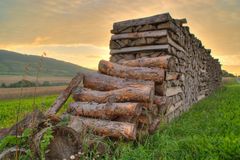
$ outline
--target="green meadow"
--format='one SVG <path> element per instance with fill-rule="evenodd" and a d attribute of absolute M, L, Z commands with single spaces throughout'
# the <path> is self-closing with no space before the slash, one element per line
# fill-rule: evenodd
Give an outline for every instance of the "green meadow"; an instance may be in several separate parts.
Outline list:
<path fill-rule="evenodd" d="M 154 134 L 138 142 L 119 142 L 113 151 L 113 155 L 104 157 L 107 159 L 137 160 L 174 159 L 178 160 L 181 159 L 205 159 L 230 159 L 228 160 L 240 159 L 240 84 L 232 83 L 226 84 L 208 97 L 193 105 L 189 112 L 182 114 L 182 116 L 174 120 L 168 124 L 162 124 L 158 131 Z M 20 105 L 20 117 L 23 117 L 27 113 L 33 110 L 37 106 L 38 109 L 44 110 L 52 104 L 56 96 L 48 96 L 44 97 L 37 97 L 35 101 L 35 107 L 33 105 L 33 98 L 22 99 L 19 103 L 19 100 L 0 100 L 0 128 L 8 127 L 16 121 L 16 108 Z M 63 110 L 67 108 L 68 101 Z"/>

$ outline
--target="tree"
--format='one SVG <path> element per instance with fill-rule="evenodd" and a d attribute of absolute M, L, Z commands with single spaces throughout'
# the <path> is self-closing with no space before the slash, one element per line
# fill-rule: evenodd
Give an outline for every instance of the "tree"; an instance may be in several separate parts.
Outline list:
<path fill-rule="evenodd" d="M 4 83 L 2 83 L 1 86 L 1 88 L 6 88 L 8 86 Z"/>

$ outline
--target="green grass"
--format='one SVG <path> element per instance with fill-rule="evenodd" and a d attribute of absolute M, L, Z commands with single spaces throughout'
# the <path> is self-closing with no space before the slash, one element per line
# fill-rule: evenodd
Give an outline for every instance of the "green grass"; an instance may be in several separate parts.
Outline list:
<path fill-rule="evenodd" d="M 185 159 L 187 160 L 204 159 L 240 159 L 240 84 L 228 84 L 220 89 L 213 94 L 194 105 L 189 111 L 167 125 L 163 125 L 154 135 L 148 137 L 141 142 L 120 142 L 114 149 L 113 157 L 108 159 L 137 160 L 174 159 L 178 160 Z M 15 109 L 18 103 L 17 99 L 8 101 L 0 101 L 0 120 L 1 122 L 0 127 L 6 127 L 15 122 Z M 52 96 L 48 97 L 41 97 L 37 98 L 37 104 L 44 109 L 50 106 L 56 97 L 57 96 Z M 32 99 L 24 99 L 22 102 L 22 111 L 26 113 L 32 110 Z"/>
<path fill-rule="evenodd" d="M 0 100 L 0 129 L 4 128 L 9 127 L 16 122 L 16 109 L 19 105 L 19 100 L 17 99 L 13 99 L 15 100 Z M 57 96 L 55 95 L 51 96 L 45 96 L 37 97 L 35 103 L 38 109 L 43 111 L 50 107 L 53 103 Z M 34 110 L 35 107 L 33 105 L 33 99 L 32 97 L 30 98 L 25 98 L 21 100 L 20 104 L 20 118 L 24 117 L 26 114 Z M 67 103 L 66 103 L 60 112 L 66 109 L 68 105 L 68 104 L 71 100 L 71 98 L 70 97 Z"/>

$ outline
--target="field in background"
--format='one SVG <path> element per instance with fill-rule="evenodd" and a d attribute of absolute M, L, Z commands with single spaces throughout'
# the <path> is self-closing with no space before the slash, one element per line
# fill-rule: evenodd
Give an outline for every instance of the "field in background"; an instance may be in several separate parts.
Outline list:
<path fill-rule="evenodd" d="M 240 78 L 232 77 L 223 77 L 222 79 L 222 83 L 225 84 L 231 84 L 236 83 L 240 83 Z"/>
<path fill-rule="evenodd" d="M 4 128 L 9 127 L 16 122 L 16 115 L 17 109 L 20 103 L 20 119 L 26 115 L 28 113 L 32 111 L 36 108 L 43 111 L 50 107 L 53 103 L 57 97 L 57 95 L 52 95 L 50 96 L 40 96 L 35 99 L 35 105 L 36 107 L 33 106 L 33 101 L 34 101 L 33 97 L 25 98 L 19 101 L 19 99 L 5 100 L 0 100 L 0 129 Z M 70 97 L 69 99 L 60 112 L 61 113 L 66 110 L 67 107 L 69 103 L 72 99 Z"/>
<path fill-rule="evenodd" d="M 59 93 L 67 87 L 65 86 L 51 86 L 47 87 L 38 87 L 36 90 L 36 96 L 37 96 L 46 95 L 44 96 L 57 94 Z M 19 98 L 21 94 L 21 88 L 0 88 L 0 99 L 14 99 Z M 25 87 L 27 88 L 22 88 L 22 97 L 31 97 L 33 96 L 35 91 L 35 87 Z M 8 100 L 10 101 L 12 100 Z"/>
<path fill-rule="evenodd" d="M 14 99 L 19 98 L 21 92 L 21 88 L 0 88 L 0 99 Z M 46 95 L 51 95 L 60 93 L 66 86 L 47 86 L 45 87 L 38 87 L 37 90 L 36 94 L 37 96 Z M 72 78 L 73 77 L 67 77 L 49 76 L 47 77 L 39 77 L 38 81 L 42 84 L 42 83 L 47 81 L 48 82 L 51 84 L 55 84 L 60 83 L 65 84 L 69 83 Z M 1 75 L 0 78 L 0 86 L 3 82 L 4 83 L 7 85 L 18 82 L 18 81 L 22 80 L 22 76 L 13 76 L 11 75 L 7 76 Z M 35 91 L 35 87 L 25 87 L 27 88 L 23 88 L 23 97 L 29 97 L 33 96 Z M 33 82 L 35 82 L 36 78 L 37 77 L 31 76 L 26 76 L 26 80 Z"/>
<path fill-rule="evenodd" d="M 55 76 L 41 77 L 40 75 L 39 79 L 39 83 L 44 83 L 42 82 L 47 81 L 53 83 L 67 83 L 73 78 L 71 77 L 61 77 Z M 22 76 L 12 75 L 0 75 L 0 86 L 2 83 L 9 84 L 14 83 L 19 81 L 22 80 Z M 31 76 L 26 76 L 26 80 L 28 80 L 34 82 L 35 82 L 36 78 L 37 77 Z"/>

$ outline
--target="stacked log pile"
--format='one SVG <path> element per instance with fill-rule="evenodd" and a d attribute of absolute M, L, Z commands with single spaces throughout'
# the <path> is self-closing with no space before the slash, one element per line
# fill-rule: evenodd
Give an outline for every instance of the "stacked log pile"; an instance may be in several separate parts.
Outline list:
<path fill-rule="evenodd" d="M 51 127 L 46 125 L 50 122 L 55 125 L 62 120 L 56 115 L 71 94 L 74 100 L 69 106 L 68 113 L 70 120 L 67 127 L 51 126 L 54 138 L 48 147 L 48 151 L 45 156 L 45 159 L 65 159 L 77 153 L 82 150 L 79 136 L 87 130 L 99 135 L 116 138 L 123 138 L 133 140 L 139 137 L 153 133 L 157 128 L 162 120 L 170 120 L 178 116 L 189 108 L 194 103 L 211 94 L 214 90 L 220 86 L 221 80 L 221 66 L 218 60 L 213 58 L 209 49 L 205 49 L 200 40 L 195 37 L 184 24 L 187 23 L 186 19 L 173 19 L 168 13 L 150 17 L 114 23 L 110 43 L 110 61 L 100 60 L 98 68 L 98 72 L 90 72 L 80 73 L 75 76 L 67 87 L 59 96 L 54 103 L 45 114 L 36 111 L 29 115 L 19 122 L 8 129 L 0 130 L 0 139 L 7 135 L 21 135 L 26 128 L 37 128 L 38 132 L 31 136 L 29 142 L 34 142 L 31 148 L 38 157 L 42 156 L 38 146 L 44 134 Z M 13 154 L 19 152 L 26 155 L 26 150 L 23 148 L 9 148 L 1 154 L 0 157 L 8 158 L 16 155 Z"/>
<path fill-rule="evenodd" d="M 73 93 L 74 103 L 70 104 L 68 112 L 72 115 L 70 124 L 69 125 L 79 131 L 85 126 L 94 132 L 101 135 L 113 137 L 123 137 L 129 139 L 135 139 L 138 135 L 147 134 L 154 132 L 162 119 L 170 120 L 175 117 L 179 116 L 182 112 L 187 110 L 191 105 L 213 92 L 220 84 L 221 80 L 221 67 L 218 61 L 212 57 L 209 50 L 204 48 L 200 40 L 195 37 L 184 24 L 187 23 L 186 19 L 173 19 L 168 13 L 150 17 L 125 21 L 114 23 L 112 31 L 113 34 L 110 41 L 110 61 L 100 60 L 98 68 L 99 73 L 84 73 L 83 87 L 80 88 Z"/>
<path fill-rule="evenodd" d="M 194 103 L 208 95 L 220 85 L 221 79 L 221 67 L 219 62 L 210 55 L 211 50 L 205 49 L 200 40 L 199 40 L 189 31 L 189 27 L 183 25 L 187 23 L 186 19 L 174 19 L 168 13 L 145 18 L 130 20 L 114 23 L 112 31 L 113 34 L 110 43 L 111 54 L 110 61 L 116 63 L 129 66 L 142 66 L 150 68 L 157 68 L 160 70 L 164 70 L 166 76 L 163 82 L 159 82 L 155 81 L 155 94 L 159 96 L 166 96 L 170 103 L 165 114 L 169 119 L 179 115 L 182 111 L 186 110 Z M 154 64 L 150 62 L 155 59 L 160 65 L 156 63 Z M 165 64 L 163 61 L 165 59 Z"/>

